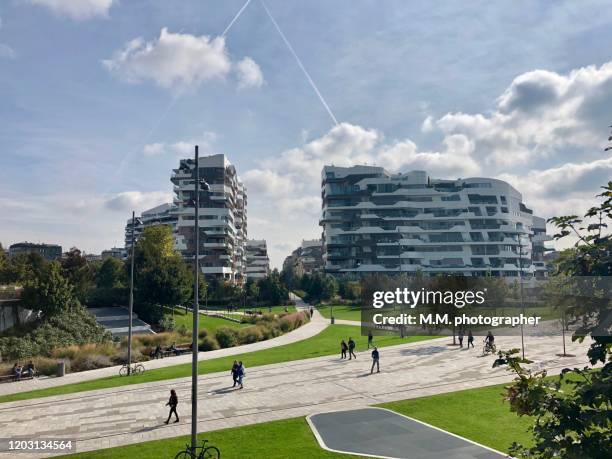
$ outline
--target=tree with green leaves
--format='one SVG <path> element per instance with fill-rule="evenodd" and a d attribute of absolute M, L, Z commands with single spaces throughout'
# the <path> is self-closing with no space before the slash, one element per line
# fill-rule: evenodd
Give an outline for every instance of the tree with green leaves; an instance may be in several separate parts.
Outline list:
<path fill-rule="evenodd" d="M 63 276 L 61 266 L 57 261 L 49 262 L 38 278 L 30 281 L 25 285 L 22 295 L 22 301 L 25 307 L 41 313 L 42 317 L 49 317 L 71 309 L 78 306 L 78 302 L 74 294 L 74 289 L 70 282 Z"/>
<path fill-rule="evenodd" d="M 99 288 L 111 288 L 124 287 L 127 283 L 125 268 L 124 262 L 114 257 L 109 257 L 103 261 L 96 275 L 96 283 Z"/>
<path fill-rule="evenodd" d="M 184 304 L 190 301 L 193 289 L 193 276 L 189 267 L 183 260 L 181 256 L 174 248 L 174 241 L 171 228 L 166 225 L 159 225 L 145 228 L 135 247 L 135 272 L 134 276 L 135 294 L 135 309 L 137 313 L 152 322 L 159 322 L 163 317 L 160 305 L 173 305 Z M 129 265 L 129 259 L 126 265 L 126 270 Z"/>
<path fill-rule="evenodd" d="M 592 339 L 588 354 L 591 367 L 564 369 L 558 378 L 547 378 L 546 371 L 532 372 L 522 366 L 529 361 L 518 358 L 518 349 L 500 352 L 494 366 L 506 366 L 517 375 L 514 383 L 507 388 L 505 397 L 510 403 L 511 410 L 520 415 L 535 416 L 535 421 L 532 427 L 534 442 L 532 447 L 514 443 L 509 451 L 513 456 L 543 459 L 556 458 L 579 459 L 612 457 L 612 338 L 609 332 L 612 303 L 610 296 L 610 276 L 612 272 L 612 241 L 607 224 L 612 218 L 612 182 L 608 182 L 598 196 L 602 201 L 599 205 L 591 208 L 581 217 L 574 215 L 550 218 L 550 222 L 560 230 L 554 237 L 557 241 L 572 235 L 576 238 L 575 246 L 558 260 L 556 268 L 563 289 L 573 294 L 576 299 L 571 310 L 572 315 L 581 317 L 580 326 L 574 333 L 572 340 Z"/>
<path fill-rule="evenodd" d="M 79 301 L 84 302 L 88 294 L 95 287 L 93 270 L 79 249 L 73 247 L 62 257 L 61 262 L 62 272 L 65 278 L 73 285 L 75 294 Z"/>

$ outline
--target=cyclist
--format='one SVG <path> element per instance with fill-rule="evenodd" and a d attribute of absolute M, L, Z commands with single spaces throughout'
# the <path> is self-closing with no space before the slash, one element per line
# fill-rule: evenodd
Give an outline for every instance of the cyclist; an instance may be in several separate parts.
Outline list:
<path fill-rule="evenodd" d="M 488 331 L 486 336 L 485 339 L 485 346 L 488 351 L 494 352 L 495 350 L 494 341 L 494 337 L 491 331 Z"/>

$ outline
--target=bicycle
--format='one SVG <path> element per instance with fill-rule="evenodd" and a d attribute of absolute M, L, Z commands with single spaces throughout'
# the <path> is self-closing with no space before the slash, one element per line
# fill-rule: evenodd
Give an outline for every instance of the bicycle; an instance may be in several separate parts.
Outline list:
<path fill-rule="evenodd" d="M 135 365 L 131 367 L 131 371 L 129 371 L 129 367 L 127 364 L 123 364 L 119 371 L 119 375 L 122 376 L 127 376 L 128 374 L 137 375 L 144 373 L 145 369 L 145 367 L 141 364 L 135 364 Z"/>
<path fill-rule="evenodd" d="M 175 457 L 175 459 L 219 459 L 221 456 L 219 449 L 214 446 L 206 446 L 207 440 L 203 440 L 202 445 L 196 447 L 192 449 L 191 445 L 186 445 L 185 450 L 179 452 Z M 198 449 L 200 450 L 199 454 L 196 454 Z"/>
<path fill-rule="evenodd" d="M 486 340 L 484 340 L 484 344 L 482 354 L 483 356 L 488 354 L 489 353 L 493 354 L 496 352 L 496 348 L 495 345 Z"/>

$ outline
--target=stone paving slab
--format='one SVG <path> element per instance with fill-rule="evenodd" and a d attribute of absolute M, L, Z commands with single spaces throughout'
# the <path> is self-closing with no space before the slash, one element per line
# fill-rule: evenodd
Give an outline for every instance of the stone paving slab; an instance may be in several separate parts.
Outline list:
<path fill-rule="evenodd" d="M 381 408 L 365 408 L 353 410 L 347 410 L 323 413 L 308 416 L 307 420 L 321 447 L 329 451 L 373 457 L 395 459 L 504 459 L 506 455 L 458 436 L 389 410 Z"/>
<path fill-rule="evenodd" d="M 491 369 L 494 356 L 481 357 L 478 349 L 461 349 L 448 345 L 450 339 L 446 337 L 435 340 L 381 348 L 381 373 L 370 375 L 370 360 L 368 352 L 357 353 L 358 358 L 348 361 L 329 356 L 250 368 L 246 360 L 247 374 L 243 391 L 232 388 L 229 372 L 209 374 L 200 377 L 199 405 L 200 409 L 198 424 L 201 432 L 330 411 L 363 408 L 375 404 L 502 383 L 512 380 L 513 376 L 502 368 Z M 78 449 L 82 451 L 190 434 L 190 377 L 180 379 L 0 404 L 0 431 L 5 438 L 25 434 L 36 436 L 71 437 L 78 440 Z M 526 340 L 527 357 L 534 361 L 533 368 L 547 368 L 550 374 L 556 374 L 566 367 L 585 365 L 588 343 L 568 343 L 568 351 L 577 357 L 563 358 L 557 356 L 561 346 L 560 337 L 531 337 Z M 171 388 L 176 390 L 180 401 L 178 409 L 182 421 L 178 424 L 166 426 L 163 422 L 167 414 L 165 405 Z M 495 342 L 500 348 L 520 347 L 520 337 L 500 337 Z"/>

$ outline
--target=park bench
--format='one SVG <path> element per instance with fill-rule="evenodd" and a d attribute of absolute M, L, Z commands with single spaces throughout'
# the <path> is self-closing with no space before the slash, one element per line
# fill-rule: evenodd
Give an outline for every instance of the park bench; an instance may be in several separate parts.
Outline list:
<path fill-rule="evenodd" d="M 0 383 L 17 381 L 18 380 L 15 375 L 11 374 L 7 374 L 9 375 L 0 375 Z M 30 380 L 37 376 L 37 372 L 32 376 L 26 375 L 22 375 L 19 380 L 21 381 L 24 380 Z"/>

